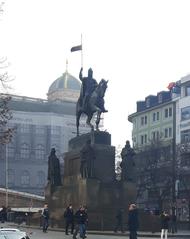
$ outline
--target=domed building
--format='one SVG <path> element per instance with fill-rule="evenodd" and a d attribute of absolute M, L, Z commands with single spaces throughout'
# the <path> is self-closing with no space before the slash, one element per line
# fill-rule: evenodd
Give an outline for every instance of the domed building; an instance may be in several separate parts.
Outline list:
<path fill-rule="evenodd" d="M 65 72 L 49 86 L 47 95 L 47 99 L 41 99 L 16 95 L 11 95 L 10 109 L 13 116 L 9 123 L 11 127 L 15 127 L 16 129 L 11 142 L 7 146 L 6 151 L 4 146 L 0 145 L 1 154 L 0 155 L 0 187 L 5 187 L 5 158 L 7 158 L 9 167 L 9 181 L 9 189 L 41 195 L 44 193 L 44 187 L 47 183 L 48 157 L 52 148 L 56 148 L 56 154 L 63 165 L 63 153 L 68 151 L 68 141 L 72 138 L 76 136 L 76 103 L 80 93 L 81 81 L 68 73 L 67 68 Z M 89 132 L 89 127 L 86 126 L 86 118 L 81 116 L 80 129 L 81 134 Z"/>
<path fill-rule="evenodd" d="M 61 77 L 60 77 L 53 82 L 49 88 L 47 95 L 49 101 L 62 101 L 77 102 L 80 93 L 81 83 L 77 78 L 76 78 L 70 74 L 69 74 L 67 70 L 66 71 Z"/>

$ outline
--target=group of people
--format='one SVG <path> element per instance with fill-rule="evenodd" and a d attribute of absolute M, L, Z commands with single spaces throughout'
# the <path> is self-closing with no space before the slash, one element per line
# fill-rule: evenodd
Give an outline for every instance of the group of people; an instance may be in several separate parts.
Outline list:
<path fill-rule="evenodd" d="M 73 239 L 77 239 L 77 235 L 79 232 L 80 238 L 86 238 L 86 231 L 88 223 L 88 216 L 86 207 L 82 205 L 80 207 L 74 214 L 74 212 L 73 208 L 71 203 L 66 209 L 64 212 L 65 226 L 65 234 L 69 236 L 69 227 L 70 229 L 70 234 L 74 235 L 73 236 Z M 137 231 L 139 227 L 138 212 L 137 206 L 134 204 L 130 204 L 129 206 L 127 228 L 129 232 L 129 239 L 137 239 Z M 164 211 L 163 211 L 160 216 L 161 226 L 161 239 L 167 239 L 169 227 L 169 222 L 172 218 Z M 123 223 L 124 211 L 121 207 L 117 212 L 116 217 L 116 224 L 114 230 L 115 233 L 119 230 L 124 233 L 125 232 Z M 49 211 L 48 206 L 46 203 L 42 212 L 43 226 L 43 233 L 47 232 L 48 227 L 49 223 Z"/>
<path fill-rule="evenodd" d="M 86 228 L 88 223 L 88 219 L 87 210 L 82 204 L 75 214 L 72 205 L 73 204 L 70 204 L 66 209 L 64 213 L 65 225 L 65 234 L 68 235 L 69 235 L 69 226 L 70 228 L 70 232 L 73 236 L 73 239 L 76 239 L 78 233 L 80 234 L 80 238 L 86 238 Z M 43 232 L 46 233 L 49 225 L 49 211 L 48 206 L 46 203 L 42 212 L 42 218 Z"/>
<path fill-rule="evenodd" d="M 65 234 L 68 235 L 68 230 L 70 225 L 71 227 L 71 234 L 73 234 L 73 239 L 76 239 L 78 233 L 80 234 L 80 238 L 86 238 L 86 229 L 88 222 L 88 216 L 86 206 L 85 208 L 82 204 L 80 207 L 76 212 L 75 214 L 71 204 L 67 207 L 67 208 L 64 213 L 65 223 Z"/>
<path fill-rule="evenodd" d="M 137 232 L 139 225 L 138 215 L 137 206 L 134 204 L 130 204 L 128 214 L 128 222 L 127 224 L 129 232 L 129 238 L 132 239 L 137 239 Z M 124 233 L 123 217 L 124 210 L 121 208 L 120 208 L 117 213 L 116 216 L 116 225 L 114 229 L 115 234 L 119 229 Z"/>

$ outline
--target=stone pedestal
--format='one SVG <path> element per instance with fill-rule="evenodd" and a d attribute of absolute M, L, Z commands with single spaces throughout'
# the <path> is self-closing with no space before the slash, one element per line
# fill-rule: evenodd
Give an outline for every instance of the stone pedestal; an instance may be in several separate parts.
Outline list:
<path fill-rule="evenodd" d="M 136 188 L 134 184 L 129 182 L 118 182 L 115 178 L 115 147 L 111 146 L 111 137 L 109 133 L 105 132 L 94 132 L 94 135 L 86 134 L 72 139 L 69 143 L 69 152 L 66 153 L 64 159 L 64 167 L 63 186 L 56 187 L 51 190 L 47 185 L 46 192 L 46 200 L 48 201 L 52 219 L 52 222 L 58 226 L 63 226 L 64 219 L 63 218 L 64 209 L 71 203 L 75 211 L 78 209 L 81 204 L 86 205 L 88 210 L 89 222 L 88 229 L 105 230 L 113 230 L 115 223 L 115 216 L 118 209 L 122 207 L 124 210 L 124 214 L 127 215 L 128 205 L 134 201 L 136 196 Z M 87 178 L 83 179 L 80 174 L 80 151 L 89 137 L 93 142 L 92 146 L 96 156 L 94 160 L 93 174 L 93 178 Z"/>

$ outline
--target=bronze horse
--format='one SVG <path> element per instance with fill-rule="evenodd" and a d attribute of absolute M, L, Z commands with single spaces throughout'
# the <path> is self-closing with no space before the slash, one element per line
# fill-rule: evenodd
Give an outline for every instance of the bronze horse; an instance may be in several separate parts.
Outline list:
<path fill-rule="evenodd" d="M 81 114 L 83 113 L 87 115 L 87 119 L 86 122 L 91 128 L 91 130 L 94 130 L 94 126 L 91 124 L 91 120 L 95 112 L 97 112 L 96 126 L 96 130 L 99 130 L 98 125 L 99 127 L 101 113 L 103 112 L 104 106 L 104 95 L 107 88 L 107 83 L 109 82 L 103 79 L 102 79 L 89 98 L 87 105 L 85 109 L 82 108 L 82 98 L 80 97 L 77 102 L 76 109 L 76 120 L 77 132 L 77 136 L 79 136 L 79 125 Z"/>

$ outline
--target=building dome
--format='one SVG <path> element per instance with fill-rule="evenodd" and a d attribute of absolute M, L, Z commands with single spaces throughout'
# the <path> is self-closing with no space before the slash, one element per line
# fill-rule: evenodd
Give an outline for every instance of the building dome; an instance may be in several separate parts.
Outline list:
<path fill-rule="evenodd" d="M 60 77 L 53 82 L 50 86 L 47 94 L 48 98 L 48 100 L 53 101 L 67 101 L 76 102 L 78 98 L 80 93 L 81 83 L 79 80 L 67 72 L 67 69 L 66 72 Z"/>

